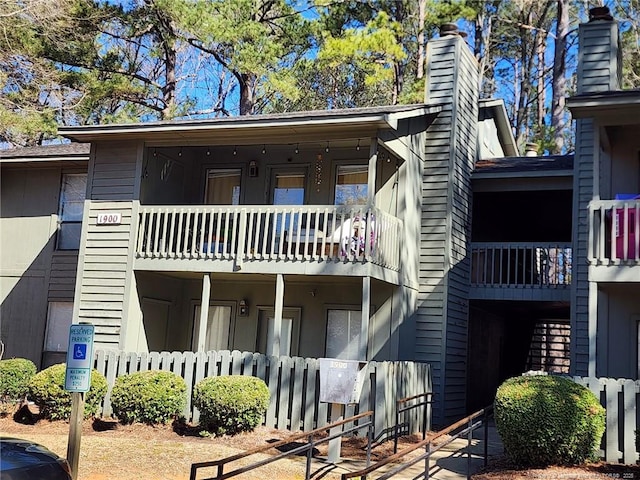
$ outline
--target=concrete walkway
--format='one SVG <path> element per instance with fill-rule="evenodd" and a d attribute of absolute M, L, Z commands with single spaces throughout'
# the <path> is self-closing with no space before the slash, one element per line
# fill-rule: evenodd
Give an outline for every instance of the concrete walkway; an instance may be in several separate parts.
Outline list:
<path fill-rule="evenodd" d="M 435 480 L 460 480 L 467 479 L 467 472 L 470 465 L 471 474 L 480 470 L 484 465 L 484 427 L 474 430 L 471 446 L 471 459 L 469 460 L 467 439 L 457 439 L 433 453 L 429 463 L 429 478 Z M 343 473 L 355 472 L 365 468 L 365 462 L 360 460 L 344 460 L 335 465 L 324 463 L 321 458 L 316 458 L 313 463 L 312 472 L 312 479 L 320 480 L 330 478 L 336 478 Z M 488 461 L 503 454 L 503 447 L 492 420 L 488 430 Z M 425 478 L 425 462 L 422 460 L 403 471 L 390 477 L 399 480 L 412 480 Z M 367 479 L 377 479 L 397 469 L 401 464 L 395 463 L 384 466 L 368 475 Z"/>

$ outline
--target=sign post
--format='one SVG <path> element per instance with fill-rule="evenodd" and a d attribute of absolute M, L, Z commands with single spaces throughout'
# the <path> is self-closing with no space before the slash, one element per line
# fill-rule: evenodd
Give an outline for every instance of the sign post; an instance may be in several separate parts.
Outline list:
<path fill-rule="evenodd" d="M 94 326 L 87 323 L 70 325 L 69 341 L 66 361 L 65 384 L 65 390 L 72 392 L 72 408 L 69 423 L 69 431 L 67 457 L 71 470 L 72 478 L 77 480 L 82 427 L 84 415 L 84 393 L 90 389 L 93 364 Z"/>
<path fill-rule="evenodd" d="M 358 404 L 367 370 L 367 362 L 329 358 L 320 358 L 320 390 L 319 401 L 331 404 L 331 423 L 343 420 L 342 410 L 345 405 Z M 330 437 L 337 436 L 328 442 L 328 451 L 327 462 L 334 464 L 340 462 L 341 440 L 339 433 L 343 427 L 333 427 L 329 433 Z"/>

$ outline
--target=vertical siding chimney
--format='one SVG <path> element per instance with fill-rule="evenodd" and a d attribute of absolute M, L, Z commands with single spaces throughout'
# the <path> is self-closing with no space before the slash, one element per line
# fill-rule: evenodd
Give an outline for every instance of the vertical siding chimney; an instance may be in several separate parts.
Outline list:
<path fill-rule="evenodd" d="M 622 65 L 618 26 L 611 15 L 608 7 L 594 7 L 589 12 L 589 22 L 579 25 L 579 52 L 577 94 L 585 94 L 616 90 L 621 89 L 621 73 Z"/>
<path fill-rule="evenodd" d="M 442 109 L 425 131 L 425 160 L 423 166 L 422 208 L 423 230 L 420 239 L 420 278 L 415 329 L 428 334 L 415 335 L 415 360 L 430 363 L 432 368 L 434 400 L 433 413 L 434 424 L 443 425 L 466 414 L 467 346 L 469 307 L 470 254 L 468 250 L 470 239 L 471 211 L 471 174 L 477 154 L 479 79 L 478 63 L 456 24 L 447 24 L 440 30 L 440 36 L 427 43 L 425 97 L 427 103 L 440 105 Z"/>

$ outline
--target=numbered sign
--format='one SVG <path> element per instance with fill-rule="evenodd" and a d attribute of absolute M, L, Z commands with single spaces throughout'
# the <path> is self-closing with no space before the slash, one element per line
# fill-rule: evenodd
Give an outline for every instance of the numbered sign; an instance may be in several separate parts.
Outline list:
<path fill-rule="evenodd" d="M 120 225 L 122 218 L 122 214 L 119 212 L 102 212 L 97 215 L 97 225 Z"/>

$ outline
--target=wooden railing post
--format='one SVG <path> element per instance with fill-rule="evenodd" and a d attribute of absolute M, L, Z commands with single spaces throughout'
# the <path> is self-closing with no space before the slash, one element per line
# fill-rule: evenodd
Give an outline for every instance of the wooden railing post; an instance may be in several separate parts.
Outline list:
<path fill-rule="evenodd" d="M 241 269 L 246 252 L 245 253 L 246 248 L 247 222 L 247 211 L 245 207 L 240 210 L 239 229 L 239 234 L 237 252 L 236 251 L 235 259 L 236 265 L 238 269 Z M 233 249 L 233 243 L 232 246 Z"/>

